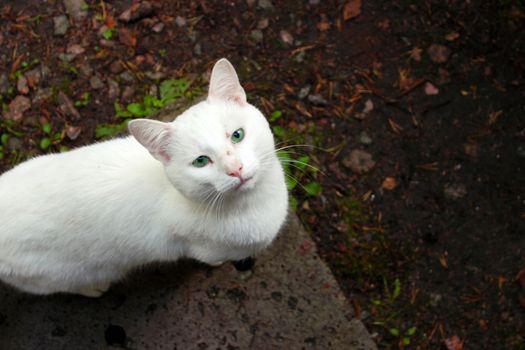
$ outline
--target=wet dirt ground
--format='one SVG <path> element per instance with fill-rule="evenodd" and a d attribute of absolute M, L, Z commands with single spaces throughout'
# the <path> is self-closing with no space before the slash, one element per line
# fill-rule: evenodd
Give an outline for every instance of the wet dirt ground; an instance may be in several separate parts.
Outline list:
<path fill-rule="evenodd" d="M 102 124 L 115 134 L 124 119 L 116 115 L 115 101 L 123 108 L 149 94 L 158 94 L 159 82 L 172 77 L 191 80 L 191 95 L 186 94 L 181 105 L 204 93 L 210 67 L 219 57 L 228 57 L 237 68 L 250 100 L 269 116 L 281 145 L 306 144 L 316 147 L 297 147 L 288 155 L 307 154 L 309 164 L 320 170 L 290 169 L 300 183 L 293 191 L 299 214 L 346 293 L 348 300 L 369 328 L 380 348 L 517 349 L 525 348 L 525 173 L 524 5 L 522 1 L 261 1 L 137 1 L 127 17 L 118 18 L 133 5 L 131 1 L 91 1 L 68 12 L 63 1 L 35 2 L 0 2 L 0 93 L 2 97 L 2 170 L 30 156 L 60 151 L 94 142 Z"/>

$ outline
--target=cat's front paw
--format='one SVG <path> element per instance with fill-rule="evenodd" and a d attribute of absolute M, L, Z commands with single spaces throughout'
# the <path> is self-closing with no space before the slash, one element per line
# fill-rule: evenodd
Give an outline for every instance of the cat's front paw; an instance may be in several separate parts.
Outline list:
<path fill-rule="evenodd" d="M 225 261 L 217 261 L 215 262 L 207 262 L 208 265 L 215 267 L 221 266 L 224 262 Z"/>
<path fill-rule="evenodd" d="M 78 294 L 86 297 L 95 298 L 101 297 L 109 288 L 110 287 L 110 283 L 102 283 L 92 286 L 90 286 L 78 289 L 79 290 L 74 291 L 75 294 Z"/>

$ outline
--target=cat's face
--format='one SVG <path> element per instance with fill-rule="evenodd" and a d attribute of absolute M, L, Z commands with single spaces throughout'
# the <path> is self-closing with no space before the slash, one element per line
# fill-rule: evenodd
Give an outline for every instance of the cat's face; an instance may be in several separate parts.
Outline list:
<path fill-rule="evenodd" d="M 175 187 L 187 197 L 201 201 L 211 201 L 219 194 L 236 195 L 253 189 L 264 174 L 269 159 L 274 153 L 274 141 L 268 123 L 260 111 L 246 102 L 246 97 L 233 68 L 229 62 L 223 59 L 216 63 L 211 76 L 208 99 L 190 108 L 170 124 L 147 120 L 137 120 L 130 123 L 130 131 L 151 153 L 165 165 L 166 174 Z"/>

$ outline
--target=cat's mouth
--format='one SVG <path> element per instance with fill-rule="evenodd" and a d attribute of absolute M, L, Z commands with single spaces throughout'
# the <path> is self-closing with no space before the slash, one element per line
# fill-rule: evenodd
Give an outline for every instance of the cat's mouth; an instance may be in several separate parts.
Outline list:
<path fill-rule="evenodd" d="M 245 184 L 249 182 L 249 181 L 253 179 L 253 177 L 248 177 L 250 178 L 240 178 L 240 183 L 233 189 L 238 190 L 241 188 L 244 187 Z"/>

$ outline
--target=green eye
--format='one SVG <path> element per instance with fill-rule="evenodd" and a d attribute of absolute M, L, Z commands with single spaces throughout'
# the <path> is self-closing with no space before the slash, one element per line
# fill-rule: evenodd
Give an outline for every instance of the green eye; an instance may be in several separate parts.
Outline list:
<path fill-rule="evenodd" d="M 245 134 L 243 129 L 241 128 L 232 133 L 231 139 L 233 143 L 237 143 L 243 140 Z"/>
<path fill-rule="evenodd" d="M 197 168 L 201 168 L 205 166 L 210 162 L 210 158 L 206 156 L 202 155 L 198 157 L 192 162 L 192 165 Z"/>

